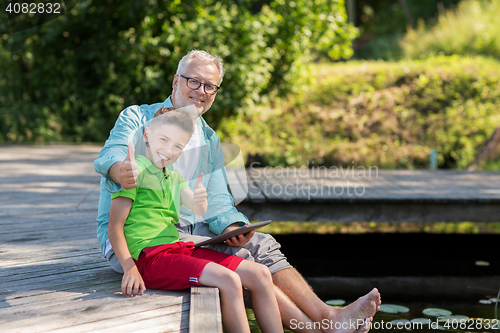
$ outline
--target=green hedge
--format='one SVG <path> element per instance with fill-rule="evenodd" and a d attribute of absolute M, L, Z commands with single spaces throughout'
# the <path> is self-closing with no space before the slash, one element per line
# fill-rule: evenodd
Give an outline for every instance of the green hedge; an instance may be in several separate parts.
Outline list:
<path fill-rule="evenodd" d="M 280 166 L 325 165 L 390 168 L 428 168 L 430 151 L 434 148 L 438 153 L 438 167 L 443 168 L 464 168 L 472 161 L 477 151 L 500 123 L 500 62 L 492 59 L 451 57 L 435 57 L 422 61 L 394 62 L 353 62 L 312 66 L 314 75 L 306 92 L 294 98 L 278 100 L 266 107 L 255 108 L 234 119 L 227 119 L 221 125 L 219 133 L 224 140 L 239 144 L 250 157 L 248 162 L 259 161 L 264 165 Z"/>
<path fill-rule="evenodd" d="M 347 23 L 343 1 L 329 0 L 317 0 L 312 4 L 306 0 L 235 0 L 227 1 L 205 0 L 162 1 L 112 0 L 83 0 L 65 15 L 37 27 L 14 33 L 10 30 L 5 16 L 0 22 L 0 143 L 34 141 L 102 141 L 107 137 L 120 111 L 130 105 L 163 101 L 171 92 L 171 84 L 179 59 L 193 48 L 204 49 L 222 57 L 226 65 L 227 74 L 212 110 L 207 115 L 212 126 L 216 126 L 219 120 L 235 113 L 242 107 L 261 103 L 271 96 L 279 96 L 296 91 L 298 80 L 307 74 L 305 66 L 313 53 L 327 54 L 333 59 L 344 59 L 352 55 L 351 42 L 356 30 Z"/>

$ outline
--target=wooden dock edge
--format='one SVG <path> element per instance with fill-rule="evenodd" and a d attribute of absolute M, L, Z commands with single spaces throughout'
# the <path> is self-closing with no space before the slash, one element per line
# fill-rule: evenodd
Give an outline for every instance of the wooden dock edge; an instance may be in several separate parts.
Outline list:
<path fill-rule="evenodd" d="M 221 314 L 219 292 L 219 288 L 209 287 L 204 287 L 192 286 L 191 288 L 190 303 L 189 330 L 190 333 L 223 333 Z"/>

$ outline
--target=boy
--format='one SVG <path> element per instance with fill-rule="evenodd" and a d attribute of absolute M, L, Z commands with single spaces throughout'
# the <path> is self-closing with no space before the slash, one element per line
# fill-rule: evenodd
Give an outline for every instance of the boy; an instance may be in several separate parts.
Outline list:
<path fill-rule="evenodd" d="M 265 266 L 204 248 L 195 248 L 192 242 L 179 242 L 179 233 L 174 225 L 178 220 L 178 212 L 181 204 L 185 205 L 197 215 L 203 215 L 207 209 L 207 192 L 201 183 L 203 174 L 199 175 L 192 192 L 179 173 L 167 170 L 166 166 L 174 164 L 191 137 L 193 130 L 193 122 L 187 112 L 175 110 L 153 118 L 149 127 L 145 128 L 143 138 L 146 145 L 145 156 L 136 156 L 139 173 L 137 188 L 127 190 L 122 190 L 112 195 L 108 234 L 112 246 L 124 270 L 121 289 L 126 296 L 142 295 L 147 287 L 168 290 L 188 288 L 193 285 L 202 285 L 218 287 L 220 291 L 223 326 L 227 332 L 250 332 L 243 301 L 242 286 L 250 290 L 255 315 L 263 332 L 283 332 L 278 305 L 274 293 L 271 274 Z"/>

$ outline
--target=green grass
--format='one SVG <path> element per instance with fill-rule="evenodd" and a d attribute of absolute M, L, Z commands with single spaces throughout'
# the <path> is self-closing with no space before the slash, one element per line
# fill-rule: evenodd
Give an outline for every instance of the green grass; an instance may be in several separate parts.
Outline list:
<path fill-rule="evenodd" d="M 500 222 L 400 222 L 393 223 L 389 222 L 273 222 L 273 223 L 259 230 L 259 231 L 275 235 L 294 234 L 354 234 L 377 233 L 419 233 L 442 234 L 500 234 Z"/>
<path fill-rule="evenodd" d="M 456 10 L 447 11 L 440 15 L 436 25 L 429 28 L 420 21 L 419 28 L 415 31 L 409 31 L 403 40 L 401 45 L 404 56 L 414 59 L 438 55 L 451 55 L 455 54 L 472 56 L 479 55 L 494 57 L 500 59 L 500 0 L 463 0 L 459 4 Z"/>
<path fill-rule="evenodd" d="M 428 168 L 431 149 L 438 150 L 438 168 L 465 169 L 472 161 L 478 151 L 500 123 L 500 61 L 482 57 L 441 56 L 424 60 L 391 62 L 373 61 L 352 61 L 344 63 L 311 65 L 309 82 L 302 93 L 283 99 L 276 99 L 267 105 L 251 108 L 233 118 L 224 119 L 218 130 L 221 140 L 235 143 L 241 147 L 248 165 L 253 161 L 261 162 L 260 166 L 300 166 L 310 165 L 371 167 L 390 169 L 401 168 L 407 169 Z"/>

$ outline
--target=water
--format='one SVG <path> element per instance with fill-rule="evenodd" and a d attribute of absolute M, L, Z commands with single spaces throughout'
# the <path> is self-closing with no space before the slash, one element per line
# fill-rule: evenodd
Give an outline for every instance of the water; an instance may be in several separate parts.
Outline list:
<path fill-rule="evenodd" d="M 498 332 L 498 330 L 492 329 L 486 329 L 487 323 L 484 319 L 489 319 L 490 323 L 494 325 L 495 321 L 494 304 L 485 305 L 478 302 L 468 301 L 459 303 L 455 302 L 452 303 L 443 301 L 443 302 L 426 303 L 418 302 L 393 302 L 385 304 L 395 304 L 407 307 L 411 311 L 404 313 L 385 313 L 380 311 L 375 315 L 370 332 L 390 333 L 401 332 L 435 332 L 439 331 L 458 332 Z M 456 320 L 450 320 L 448 329 L 442 326 L 447 326 L 445 322 L 437 322 L 437 317 L 424 315 L 423 310 L 428 308 L 440 308 L 450 311 L 454 315 L 460 315 L 470 317 L 465 322 L 461 323 Z M 426 318 L 431 320 L 432 324 L 432 328 L 428 325 L 416 326 L 416 324 L 407 323 L 399 324 L 402 329 L 398 329 L 397 324 L 392 321 L 404 319 L 411 321 L 416 318 Z M 247 309 L 247 312 L 252 333 L 261 333 L 252 311 Z M 500 330 L 500 323 L 497 321 L 496 327 Z M 286 329 L 285 332 L 291 332 Z"/>
<path fill-rule="evenodd" d="M 435 332 L 439 330 L 458 332 L 493 332 L 496 330 L 486 329 L 488 323 L 483 319 L 489 319 L 491 324 L 495 325 L 496 329 L 500 325 L 495 319 L 494 304 L 485 305 L 478 302 L 468 301 L 461 303 L 454 302 L 452 303 L 443 301 L 434 303 L 407 303 L 403 302 L 395 304 L 407 306 L 411 310 L 406 313 L 386 313 L 379 311 L 374 318 L 372 332 L 402 332 L 406 331 L 425 332 Z M 469 319 L 464 318 L 464 322 L 461 322 L 457 319 L 450 319 L 447 321 L 437 321 L 438 317 L 425 315 L 423 311 L 428 308 L 438 308 L 448 310 L 454 315 L 459 315 L 468 317 Z M 431 320 L 432 325 L 414 326 L 410 323 L 405 326 L 409 329 L 397 329 L 396 324 L 388 325 L 391 321 L 402 319 L 411 320 L 416 318 L 425 318 Z"/>
<path fill-rule="evenodd" d="M 495 304 L 481 304 L 478 300 L 496 297 L 500 284 L 500 257 L 498 253 L 498 235 L 471 234 L 467 235 L 448 234 L 400 233 L 379 234 L 344 235 L 336 234 L 325 235 L 305 234 L 275 235 L 290 263 L 294 266 L 306 277 L 325 277 L 334 276 L 350 279 L 354 278 L 369 281 L 391 277 L 402 280 L 408 277 L 414 277 L 421 281 L 430 278 L 443 277 L 451 281 L 456 277 L 470 279 L 470 283 L 463 280 L 445 290 L 415 289 L 411 283 L 407 285 L 406 292 L 385 286 L 381 293 L 384 304 L 395 304 L 409 307 L 409 312 L 396 314 L 377 312 L 370 332 L 407 332 L 405 328 L 397 330 L 396 324 L 386 325 L 392 321 L 402 319 L 428 318 L 434 323 L 432 327 L 425 325 L 420 328 L 413 326 L 412 332 L 435 332 L 441 330 L 457 332 L 494 332 L 500 330 L 486 329 L 486 322 L 477 319 L 489 319 L 492 325 L 495 318 Z M 461 315 L 470 318 L 460 326 L 459 321 L 449 321 L 449 328 L 437 327 L 436 317 L 424 315 L 422 311 L 427 308 L 440 308 L 448 310 L 454 315 Z M 370 289 L 342 294 L 345 288 L 330 284 L 322 287 L 319 296 L 325 300 L 334 297 L 342 297 L 349 303 Z M 476 293 L 484 285 L 477 285 L 477 281 L 484 277 L 498 278 L 498 288 L 493 291 L 489 288 L 489 295 Z M 248 311 L 252 332 L 260 332 L 252 312 Z M 443 326 L 446 322 L 441 322 L 438 326 Z"/>

